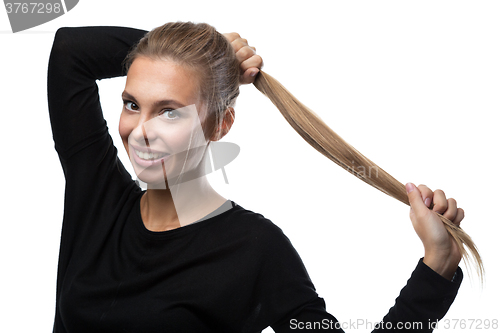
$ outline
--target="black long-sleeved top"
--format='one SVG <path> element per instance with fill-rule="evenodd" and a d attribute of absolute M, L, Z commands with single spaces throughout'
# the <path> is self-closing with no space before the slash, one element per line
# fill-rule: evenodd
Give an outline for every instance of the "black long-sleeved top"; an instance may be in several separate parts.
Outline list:
<path fill-rule="evenodd" d="M 101 111 L 96 80 L 125 75 L 122 62 L 132 45 L 146 33 L 142 30 L 118 27 L 82 27 L 78 28 L 62 28 L 57 31 L 50 56 L 48 72 L 48 100 L 55 147 L 60 159 L 66 180 L 65 205 L 58 268 L 54 332 L 197 332 L 258 332 L 271 325 L 276 332 L 296 331 L 301 327 L 321 327 L 339 331 L 337 320 L 325 310 L 325 303 L 318 295 L 299 256 L 281 229 L 261 215 L 245 209 L 231 201 L 233 208 L 200 222 L 164 232 L 152 232 L 144 226 L 140 212 L 140 199 L 144 192 L 136 184 L 120 162 Z M 396 326 L 398 322 L 422 322 L 425 332 L 428 323 L 442 318 L 455 298 L 463 276 L 459 267 L 453 283 L 428 268 L 421 260 L 380 327 Z"/>

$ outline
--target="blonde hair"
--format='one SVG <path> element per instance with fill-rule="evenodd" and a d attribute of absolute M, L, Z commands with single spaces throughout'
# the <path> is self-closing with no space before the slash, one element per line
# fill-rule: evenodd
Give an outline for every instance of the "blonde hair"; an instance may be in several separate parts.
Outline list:
<path fill-rule="evenodd" d="M 154 59 L 168 58 L 192 69 L 198 75 L 201 97 L 206 102 L 209 116 L 203 127 L 206 138 L 210 138 L 222 123 L 226 109 L 233 106 L 239 93 L 239 65 L 230 43 L 210 25 L 203 23 L 195 24 L 191 22 L 177 22 L 166 24 L 150 31 L 142 38 L 125 59 L 126 70 L 138 56 L 145 56 Z M 311 146 L 331 160 L 363 181 L 390 196 L 408 205 L 409 201 L 404 185 L 387 173 L 345 141 L 331 129 L 312 111 L 299 101 L 275 79 L 261 70 L 254 82 L 255 87 L 270 99 L 289 123 Z M 482 281 L 484 269 L 478 250 L 469 235 L 442 215 L 438 214 L 450 235 L 454 238 L 467 265 L 472 259 Z M 376 177 L 358 170 L 377 170 Z M 471 258 L 466 248 L 471 252 Z"/>
<path fill-rule="evenodd" d="M 300 102 L 284 87 L 276 79 L 261 70 L 254 83 L 255 87 L 271 100 L 288 122 L 302 138 L 318 151 L 341 167 L 366 183 L 376 188 L 386 194 L 410 206 L 405 186 L 365 156 L 344 140 L 321 120 L 315 113 Z M 448 232 L 458 244 L 460 252 L 468 265 L 472 264 L 476 269 L 482 281 L 484 269 L 480 255 L 470 236 L 458 226 L 442 215 L 438 214 Z M 362 172 L 360 171 L 376 169 L 376 177 L 371 177 L 371 173 Z M 468 254 L 466 248 L 470 251 L 472 258 Z"/>

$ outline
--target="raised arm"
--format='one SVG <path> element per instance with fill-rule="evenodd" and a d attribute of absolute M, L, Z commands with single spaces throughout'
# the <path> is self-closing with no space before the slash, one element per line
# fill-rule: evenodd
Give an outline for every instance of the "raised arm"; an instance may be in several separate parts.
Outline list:
<path fill-rule="evenodd" d="M 305 332 L 341 332 L 361 329 L 365 331 L 373 330 L 374 333 L 399 331 L 404 332 L 432 332 L 437 322 L 442 319 L 455 299 L 463 277 L 462 271 L 459 267 L 452 282 L 446 279 L 427 266 L 421 258 L 406 285 L 401 291 L 394 305 L 380 322 L 356 321 L 352 322 L 337 320 L 334 316 L 327 312 L 324 300 L 315 294 L 314 289 L 304 268 L 294 250 L 286 258 L 274 263 L 275 271 L 271 271 L 271 276 L 275 277 L 275 289 L 280 290 L 282 285 L 287 286 L 287 290 L 283 290 L 275 300 L 279 305 L 274 313 L 287 309 L 289 312 L 271 325 L 274 331 L 278 333 Z M 310 295 L 309 300 L 297 305 L 296 300 L 306 300 L 306 295 Z M 378 274 L 371 271 L 368 276 Z M 348 286 L 348 288 L 356 289 L 356 286 Z M 272 296 L 277 293 L 267 293 Z M 293 303 L 295 308 L 289 308 Z M 290 277 L 289 273 L 296 273 Z M 282 268 L 286 266 L 286 272 Z M 296 272 L 302 272 L 298 276 Z M 354 314 L 356 309 L 352 308 Z M 283 265 L 285 261 L 287 266 Z M 283 251 L 275 249 L 279 252 Z"/>
<path fill-rule="evenodd" d="M 67 158 L 90 143 L 93 137 L 101 135 L 107 131 L 106 123 L 103 117 L 98 94 L 97 79 L 110 78 L 125 75 L 122 66 L 122 62 L 129 50 L 147 31 L 121 27 L 78 27 L 76 28 L 60 28 L 56 33 L 49 60 L 48 73 L 48 99 L 50 118 L 56 150 L 62 158 Z"/>
<path fill-rule="evenodd" d="M 432 332 L 438 321 L 444 317 L 456 297 L 463 278 L 463 272 L 458 266 L 461 256 L 453 239 L 447 233 L 441 221 L 436 213 L 442 214 L 459 227 L 464 215 L 463 209 L 457 207 L 456 201 L 452 198 L 447 199 L 442 190 L 432 191 L 424 185 L 417 187 L 410 183 L 407 186 L 408 195 L 412 207 L 410 215 L 414 228 L 424 244 L 425 256 L 418 263 L 407 284 L 401 291 L 394 305 L 380 323 L 354 323 L 364 325 L 357 328 L 366 329 L 373 328 L 373 332 L 399 331 L 406 332 Z M 311 284 L 306 283 L 300 288 L 296 286 L 297 290 L 307 291 L 311 296 L 311 300 L 290 311 L 271 327 L 278 333 L 291 332 L 301 329 L 312 332 L 331 331 L 343 332 L 343 329 L 354 328 L 348 323 L 338 322 L 333 316 L 326 312 L 323 300 L 311 293 Z M 276 285 L 285 285 L 296 279 L 287 277 L 299 274 L 304 282 L 309 280 L 303 264 L 290 246 L 287 250 L 288 254 L 281 252 L 288 247 L 284 243 L 273 249 L 268 253 L 277 253 L 288 261 L 286 266 L 277 264 L 285 260 L 275 258 L 269 266 L 273 276 L 278 275 L 280 278 Z M 282 272 L 284 267 L 296 267 L 288 272 Z M 279 271 L 273 267 L 280 267 Z"/>

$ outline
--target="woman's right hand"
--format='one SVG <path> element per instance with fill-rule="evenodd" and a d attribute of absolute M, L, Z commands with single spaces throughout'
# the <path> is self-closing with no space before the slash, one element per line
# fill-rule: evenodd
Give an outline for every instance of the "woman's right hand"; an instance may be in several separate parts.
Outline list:
<path fill-rule="evenodd" d="M 226 38 L 231 44 L 233 48 L 236 53 L 236 56 L 240 64 L 240 84 L 248 84 L 253 83 L 257 74 L 263 65 L 263 61 L 261 57 L 256 54 L 256 48 L 248 45 L 248 41 L 240 36 L 238 33 L 232 32 L 234 33 L 227 33 L 223 34 Z"/>
<path fill-rule="evenodd" d="M 451 280 L 458 267 L 458 265 L 462 257 L 457 243 L 447 231 L 437 212 L 452 221 L 455 225 L 459 226 L 464 217 L 464 210 L 461 208 L 457 208 L 456 200 L 452 198 L 447 199 L 442 190 L 431 191 L 426 185 L 419 185 L 417 189 L 413 183 L 407 183 L 406 188 L 411 206 L 410 213 L 410 218 L 416 232 L 423 244 L 425 252 L 423 262 L 432 269 L 449 280 Z"/>

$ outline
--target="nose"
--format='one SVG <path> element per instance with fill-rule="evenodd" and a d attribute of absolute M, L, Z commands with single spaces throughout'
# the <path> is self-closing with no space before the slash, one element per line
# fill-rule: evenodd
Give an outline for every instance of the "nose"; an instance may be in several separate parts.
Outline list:
<path fill-rule="evenodd" d="M 132 139 L 139 144 L 147 146 L 152 142 L 157 139 L 158 135 L 158 121 L 157 117 L 150 117 L 146 115 L 142 116 L 142 114 L 130 135 L 129 139 Z"/>

